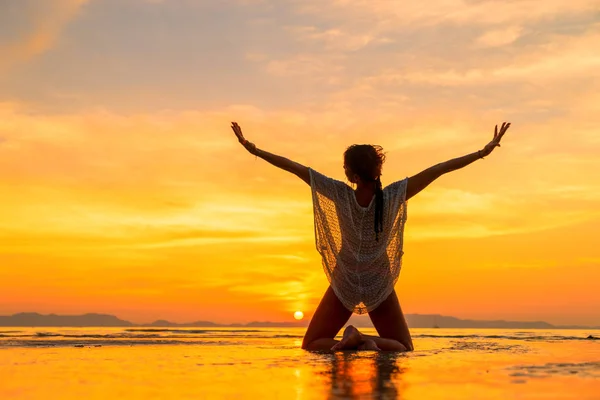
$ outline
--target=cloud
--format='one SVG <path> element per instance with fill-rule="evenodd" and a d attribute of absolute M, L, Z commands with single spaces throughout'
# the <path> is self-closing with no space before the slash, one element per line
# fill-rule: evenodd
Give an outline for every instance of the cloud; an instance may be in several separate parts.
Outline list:
<path fill-rule="evenodd" d="M 390 40 L 386 38 L 379 38 L 367 32 L 361 33 L 354 33 L 342 28 L 335 28 L 325 29 L 314 26 L 289 26 L 285 28 L 296 40 L 312 45 L 318 44 L 326 50 L 333 51 L 356 51 L 372 43 L 385 43 Z"/>
<path fill-rule="evenodd" d="M 416 66 L 405 66 L 402 70 L 386 69 L 371 77 L 365 78 L 366 82 L 372 85 L 393 85 L 416 84 L 440 86 L 477 86 L 515 82 L 541 82 L 560 79 L 586 78 L 595 75 L 600 65 L 600 56 L 589 50 L 592 45 L 600 40 L 600 31 L 595 29 L 585 35 L 579 36 L 555 37 L 550 46 L 546 46 L 527 51 L 523 48 L 523 54 L 511 62 L 473 68 L 462 68 L 458 65 L 453 69 L 439 68 L 420 68 Z M 484 36 L 485 46 L 503 45 L 506 38 L 501 35 L 513 35 L 504 31 L 496 38 L 497 32 L 492 32 L 492 36 Z"/>
<path fill-rule="evenodd" d="M 88 0 L 48 0 L 40 7 L 42 2 L 30 0 L 25 0 L 17 2 L 5 3 L 0 7 L 0 14 L 2 14 L 2 7 L 7 8 L 4 13 L 6 17 L 14 17 L 15 21 L 11 22 L 9 26 L 18 22 L 31 26 L 31 28 L 17 36 L 8 42 L 0 42 L 0 71 L 4 71 L 17 65 L 27 61 L 51 49 L 56 43 L 65 26 L 75 17 L 81 8 Z"/>
<path fill-rule="evenodd" d="M 310 79 L 317 79 L 326 83 L 337 83 L 336 74 L 342 73 L 344 68 L 340 63 L 340 57 L 335 56 L 331 57 L 315 54 L 299 54 L 293 56 L 269 61 L 266 65 L 266 71 L 275 76 L 285 77 L 304 76 Z"/>
<path fill-rule="evenodd" d="M 514 26 L 510 27 L 499 29 L 489 31 L 479 37 L 476 42 L 479 45 L 483 47 L 495 47 L 507 45 L 512 43 L 520 37 L 522 32 L 522 27 Z"/>
<path fill-rule="evenodd" d="M 436 0 L 425 3 L 417 2 L 405 2 L 401 3 L 388 1 L 348 0 L 334 0 L 327 2 L 315 0 L 302 2 L 298 6 L 299 12 L 307 13 L 336 18 L 360 17 L 364 20 L 370 17 L 375 17 L 389 26 L 394 25 L 401 27 L 408 25 L 436 25 L 446 23 L 467 23 L 481 25 L 527 22 L 550 19 L 554 17 L 597 11 L 597 0 L 576 0 L 566 2 L 562 0 L 552 0 L 544 2 L 544 7 L 539 7 L 539 2 L 535 0 L 512 1 L 508 2 L 489 0 L 472 1 L 464 0 Z"/>
<path fill-rule="evenodd" d="M 21 107 L 4 105 L 0 114 L 0 134 L 9 140 L 0 150 L 0 188 L 4 192 L 0 214 L 5 238 L 29 236 L 58 249 L 68 245 L 85 249 L 107 246 L 135 251 L 213 246 L 308 245 L 312 242 L 311 206 L 305 183 L 245 153 L 228 130 L 232 113 L 239 117 L 247 136 L 260 145 L 341 180 L 340 155 L 348 143 L 366 140 L 384 145 L 389 155 L 384 171 L 385 185 L 416 173 L 427 167 L 484 145 L 492 136 L 486 121 L 474 122 L 463 110 L 428 118 L 410 111 L 392 117 L 384 111 L 366 118 L 350 109 L 325 109 L 313 113 L 287 110 L 272 111 L 241 105 L 210 111 L 188 111 L 124 115 L 104 111 L 73 115 L 29 114 Z M 546 141 L 549 134 L 533 136 L 510 132 L 503 147 L 491 159 L 441 179 L 410 202 L 413 240 L 509 235 L 564 226 L 595 217 L 600 184 L 581 173 L 583 148 L 590 152 L 589 163 L 594 164 L 593 151 L 600 143 L 582 142 L 590 132 L 572 133 L 567 137 L 555 136 L 564 129 L 559 123 L 553 141 Z M 553 165 L 562 165 L 551 177 L 545 171 Z M 507 185 L 501 192 L 487 181 Z M 556 186 L 556 181 L 570 180 L 568 185 Z M 561 213 L 549 212 L 560 203 Z M 21 248 L 32 240 L 18 241 Z M 513 181 L 518 174 L 521 184 Z M 520 215 L 529 216 L 517 222 Z"/>
<path fill-rule="evenodd" d="M 280 27 L 272 27 L 288 45 L 285 51 L 262 44 L 249 53 L 247 60 L 260 66 L 282 87 L 295 88 L 298 95 L 298 107 L 323 107 L 352 110 L 384 110 L 389 113 L 427 109 L 433 114 L 443 113 L 450 108 L 476 109 L 482 113 L 495 111 L 528 119 L 549 118 L 570 108 L 569 104 L 592 92 L 600 61 L 595 53 L 588 51 L 600 40 L 598 20 L 591 11 L 597 6 L 591 1 L 551 1 L 543 10 L 532 1 L 521 2 L 468 1 L 438 1 L 431 4 L 356 1 L 305 2 L 293 4 L 295 19 L 286 15 Z"/>

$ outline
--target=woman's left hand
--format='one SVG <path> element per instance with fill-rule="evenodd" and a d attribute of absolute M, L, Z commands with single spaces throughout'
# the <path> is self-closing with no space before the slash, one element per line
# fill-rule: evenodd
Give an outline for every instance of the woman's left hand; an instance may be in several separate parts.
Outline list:
<path fill-rule="evenodd" d="M 504 122 L 501 127 L 499 132 L 496 124 L 495 129 L 494 136 L 493 140 L 488 143 L 480 152 L 481 156 L 486 156 L 490 154 L 497 147 L 501 147 L 500 142 L 502 138 L 510 126 L 512 124 Z"/>

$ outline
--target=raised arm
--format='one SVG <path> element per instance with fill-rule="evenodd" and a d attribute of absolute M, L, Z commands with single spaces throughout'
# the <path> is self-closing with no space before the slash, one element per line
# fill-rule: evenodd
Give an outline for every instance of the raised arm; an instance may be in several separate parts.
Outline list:
<path fill-rule="evenodd" d="M 510 123 L 504 122 L 499 132 L 496 125 L 493 139 L 483 149 L 465 156 L 452 159 L 448 161 L 437 164 L 409 178 L 408 181 L 406 198 L 409 199 L 424 189 L 435 180 L 446 173 L 460 169 L 490 154 L 496 147 L 500 147 L 500 141 L 510 126 Z"/>
<path fill-rule="evenodd" d="M 308 167 L 281 156 L 276 155 L 260 149 L 254 144 L 245 139 L 242 133 L 241 128 L 236 122 L 232 122 L 232 128 L 241 144 L 245 147 L 247 151 L 254 155 L 263 159 L 273 165 L 296 175 L 309 185 L 310 185 L 310 176 Z"/>

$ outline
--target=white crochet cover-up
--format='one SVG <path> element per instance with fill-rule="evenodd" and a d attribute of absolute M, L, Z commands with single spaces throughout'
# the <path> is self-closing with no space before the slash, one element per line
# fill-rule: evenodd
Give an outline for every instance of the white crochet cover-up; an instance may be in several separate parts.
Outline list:
<path fill-rule="evenodd" d="M 309 168 L 313 203 L 316 248 L 322 257 L 322 265 L 332 288 L 339 299 L 348 310 L 358 314 L 364 314 L 377 308 L 392 292 L 399 276 L 403 253 L 403 233 L 407 215 L 406 190 L 408 179 L 395 182 L 384 188 L 383 232 L 380 233 L 377 242 L 374 229 L 375 197 L 367 207 L 363 207 L 358 204 L 353 189 L 345 183 L 328 177 Z"/>

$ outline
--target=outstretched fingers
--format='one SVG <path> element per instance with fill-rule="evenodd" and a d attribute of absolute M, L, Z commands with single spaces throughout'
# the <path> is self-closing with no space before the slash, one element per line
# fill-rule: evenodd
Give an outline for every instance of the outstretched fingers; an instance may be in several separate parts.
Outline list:
<path fill-rule="evenodd" d="M 511 123 L 503 123 L 502 130 L 501 128 L 500 134 L 500 138 L 505 134 L 509 127 L 510 127 Z"/>
<path fill-rule="evenodd" d="M 500 128 L 500 130 L 498 130 L 498 125 L 495 125 L 494 136 L 493 140 L 491 141 L 496 145 L 493 147 L 501 147 L 500 142 L 502 138 L 510 126 L 512 124 L 508 122 L 503 122 Z"/>
<path fill-rule="evenodd" d="M 244 137 L 240 127 L 237 123 L 238 122 L 232 122 L 232 123 L 231 127 L 239 141 L 240 141 L 240 143 L 244 144 L 246 143 L 246 139 Z"/>

